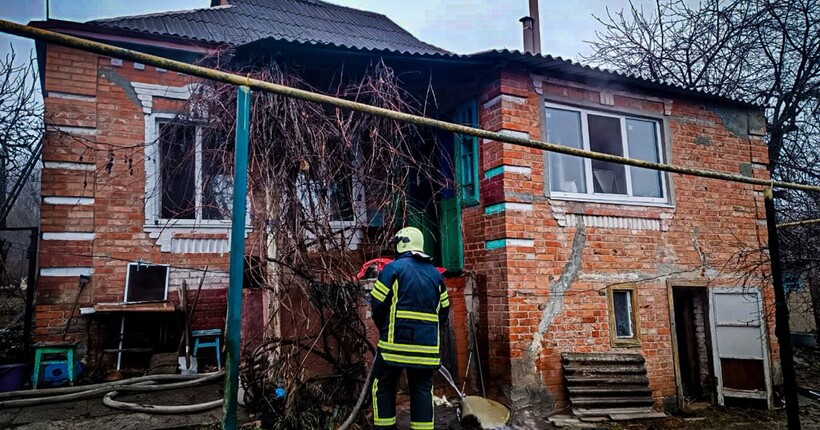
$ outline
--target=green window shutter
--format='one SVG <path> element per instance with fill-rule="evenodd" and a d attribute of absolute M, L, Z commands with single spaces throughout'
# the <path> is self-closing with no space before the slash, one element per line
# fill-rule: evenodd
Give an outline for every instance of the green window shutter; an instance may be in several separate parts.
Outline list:
<path fill-rule="evenodd" d="M 457 134 L 454 139 L 454 145 L 456 177 L 459 190 L 459 194 L 466 206 L 470 206 L 479 204 L 479 157 L 478 138 L 472 136 L 468 136 Z M 475 102 L 470 102 L 457 111 L 455 115 L 454 121 L 461 124 L 474 127 L 477 127 L 477 107 Z"/>
<path fill-rule="evenodd" d="M 440 221 L 439 219 L 442 262 L 443 267 L 452 271 L 457 271 L 463 269 L 464 263 L 463 242 L 462 237 L 461 206 L 458 198 L 452 198 L 440 201 Z"/>
<path fill-rule="evenodd" d="M 436 225 L 435 224 L 435 220 L 426 211 L 410 208 L 407 217 L 407 225 L 409 226 L 418 228 L 422 233 L 424 237 L 424 252 L 430 256 L 435 260 L 438 260 L 439 252 L 439 246 L 438 239 L 435 234 Z"/>

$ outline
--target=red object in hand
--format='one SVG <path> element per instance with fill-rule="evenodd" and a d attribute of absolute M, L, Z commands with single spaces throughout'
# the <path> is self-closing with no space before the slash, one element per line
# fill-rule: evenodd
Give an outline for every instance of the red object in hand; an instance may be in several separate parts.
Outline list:
<path fill-rule="evenodd" d="M 375 269 L 379 274 L 383 270 L 384 266 L 392 262 L 394 260 L 391 258 L 387 258 L 383 257 L 370 260 L 364 263 L 360 271 L 356 274 L 355 279 L 360 280 L 364 279 L 368 271 L 372 266 L 376 266 Z M 441 267 L 437 267 L 438 272 L 443 274 L 447 270 Z"/>

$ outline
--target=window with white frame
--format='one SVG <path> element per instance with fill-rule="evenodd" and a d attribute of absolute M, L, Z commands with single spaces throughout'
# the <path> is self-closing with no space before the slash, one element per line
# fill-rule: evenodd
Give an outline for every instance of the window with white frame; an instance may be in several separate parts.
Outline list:
<path fill-rule="evenodd" d="M 225 156 L 225 151 L 232 151 L 229 142 L 202 124 L 194 122 L 183 122 L 161 119 L 156 121 L 156 146 L 154 155 L 156 159 L 155 186 L 157 220 L 188 220 L 207 224 L 210 221 L 220 221 L 230 219 L 232 203 L 232 166 L 225 161 L 232 159 Z"/>
<path fill-rule="evenodd" d="M 658 120 L 599 112 L 547 103 L 545 123 L 548 141 L 556 144 L 647 161 L 663 162 L 660 126 Z M 549 153 L 549 179 L 551 196 L 573 198 L 654 203 L 667 203 L 666 178 L 661 172 L 603 161 L 586 159 L 568 155 Z"/>

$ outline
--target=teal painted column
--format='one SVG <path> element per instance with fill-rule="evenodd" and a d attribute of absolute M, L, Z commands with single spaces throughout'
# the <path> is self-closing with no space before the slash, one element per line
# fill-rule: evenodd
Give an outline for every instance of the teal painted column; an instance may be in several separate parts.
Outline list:
<path fill-rule="evenodd" d="M 242 298 L 244 259 L 246 210 L 248 171 L 250 103 L 250 88 L 241 85 L 237 89 L 237 107 L 234 164 L 234 184 L 230 246 L 230 262 L 229 285 L 227 299 L 227 324 L 225 340 L 226 351 L 225 384 L 223 407 L 223 430 L 236 430 L 238 381 L 240 353 Z"/>

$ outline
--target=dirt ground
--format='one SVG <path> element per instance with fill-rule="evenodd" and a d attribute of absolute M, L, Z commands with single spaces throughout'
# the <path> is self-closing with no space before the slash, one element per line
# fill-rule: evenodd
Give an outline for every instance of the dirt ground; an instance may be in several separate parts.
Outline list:
<path fill-rule="evenodd" d="M 221 419 L 221 408 L 207 412 L 182 416 L 133 413 L 113 410 L 103 405 L 101 397 L 77 402 L 45 405 L 22 408 L 0 409 L 0 429 L 55 430 L 81 429 L 85 430 L 108 429 L 139 430 L 146 429 L 216 429 Z M 663 420 L 605 423 L 586 423 L 566 428 L 593 430 L 687 430 L 713 429 L 742 430 L 786 430 L 785 410 L 781 407 L 771 411 L 760 409 L 733 407 L 729 408 L 709 407 L 705 405 L 695 405 L 688 410 Z M 220 384 L 211 384 L 182 390 L 144 394 L 124 395 L 117 398 L 122 400 L 167 405 L 188 404 L 209 401 L 220 397 Z M 803 350 L 797 352 L 795 360 L 799 386 L 807 388 L 820 389 L 820 350 Z M 820 401 L 801 396 L 800 400 L 802 429 L 807 430 L 820 430 Z M 436 430 L 464 430 L 457 425 L 455 408 L 439 407 L 436 414 Z M 522 418 L 516 425 L 512 425 L 506 430 L 536 430 L 557 428 L 538 418 Z M 398 421 L 400 430 L 409 428 L 409 400 L 400 394 L 398 401 Z M 247 414 L 241 414 L 240 420 L 249 420 Z"/>
<path fill-rule="evenodd" d="M 91 430 L 106 429 L 116 430 L 170 429 L 194 429 L 220 422 L 222 414 L 221 407 L 207 412 L 187 415 L 153 415 L 113 410 L 105 406 L 100 396 L 92 399 L 78 401 L 18 408 L 0 409 L 0 429 L 41 430 L 63 430 L 76 429 Z M 220 384 L 212 384 L 178 390 L 118 396 L 117 400 L 164 405 L 180 405 L 211 401 L 220 398 Z"/>

